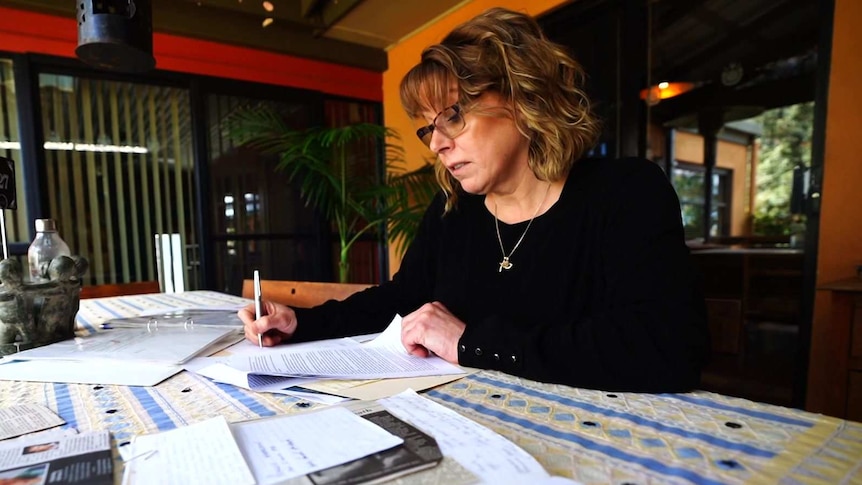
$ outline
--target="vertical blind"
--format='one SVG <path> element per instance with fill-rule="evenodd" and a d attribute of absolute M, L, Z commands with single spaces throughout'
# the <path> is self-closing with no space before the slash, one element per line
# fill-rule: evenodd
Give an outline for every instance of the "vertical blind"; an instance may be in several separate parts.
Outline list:
<path fill-rule="evenodd" d="M 25 242 L 29 240 L 28 213 L 24 193 L 24 184 L 20 145 L 20 135 L 18 123 L 18 112 L 15 91 L 12 60 L 0 59 L 0 155 L 14 161 L 16 173 L 17 205 L 18 209 L 14 211 L 9 210 L 5 212 L 8 242 Z"/>
<path fill-rule="evenodd" d="M 190 104 L 187 89 L 100 80 L 41 73 L 40 84 L 48 211 L 58 222 L 60 233 L 73 252 L 88 258 L 91 265 L 85 284 L 118 283 L 159 279 L 191 290 L 199 285 L 198 264 L 189 256 L 196 254 L 199 242 L 195 222 Z M 156 244 L 157 235 L 170 244 Z"/>

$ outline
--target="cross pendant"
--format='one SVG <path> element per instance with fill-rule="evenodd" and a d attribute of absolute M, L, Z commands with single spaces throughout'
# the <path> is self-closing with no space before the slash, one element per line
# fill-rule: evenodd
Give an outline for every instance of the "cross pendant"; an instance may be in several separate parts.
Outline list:
<path fill-rule="evenodd" d="M 499 263 L 499 267 L 498 272 L 502 273 L 501 272 L 505 269 L 508 270 L 512 268 L 513 264 L 510 262 L 508 257 L 504 257 L 502 261 Z"/>

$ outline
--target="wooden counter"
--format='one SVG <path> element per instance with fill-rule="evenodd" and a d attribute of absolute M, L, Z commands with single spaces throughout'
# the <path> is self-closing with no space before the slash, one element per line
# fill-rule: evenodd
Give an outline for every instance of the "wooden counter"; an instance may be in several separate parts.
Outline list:
<path fill-rule="evenodd" d="M 812 329 L 807 391 L 806 410 L 854 420 L 862 420 L 862 278 L 850 278 L 818 286 L 818 291 L 827 291 L 831 293 L 831 309 L 828 321 Z"/>

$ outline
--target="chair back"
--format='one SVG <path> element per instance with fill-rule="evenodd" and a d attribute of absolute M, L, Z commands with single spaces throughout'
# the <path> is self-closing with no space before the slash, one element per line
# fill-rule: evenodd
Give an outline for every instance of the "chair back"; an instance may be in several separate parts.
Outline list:
<path fill-rule="evenodd" d="M 161 289 L 158 281 L 144 281 L 140 282 L 136 282 L 116 284 L 109 284 L 86 286 L 81 287 L 80 299 L 132 295 L 154 293 L 159 293 Z"/>
<path fill-rule="evenodd" d="M 337 283 L 281 280 L 261 280 L 261 291 L 264 299 L 289 306 L 300 308 L 308 308 L 319 305 L 329 300 L 343 300 L 355 293 L 375 285 L 367 284 Z M 243 282 L 242 294 L 243 298 L 254 298 L 254 287 L 253 280 L 246 278 Z"/>

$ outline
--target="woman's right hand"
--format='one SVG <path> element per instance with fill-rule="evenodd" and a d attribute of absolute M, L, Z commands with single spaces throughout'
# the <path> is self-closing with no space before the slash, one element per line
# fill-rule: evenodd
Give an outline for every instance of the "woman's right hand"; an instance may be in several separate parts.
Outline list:
<path fill-rule="evenodd" d="M 238 316 L 244 325 L 244 332 L 247 339 L 256 345 L 261 344 L 268 347 L 277 345 L 290 339 L 297 327 L 297 322 L 295 312 L 287 306 L 264 300 L 262 300 L 262 315 L 260 319 L 255 320 L 255 305 L 251 304 L 239 310 Z"/>

